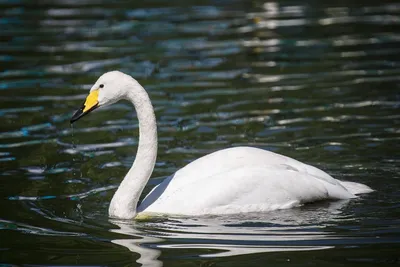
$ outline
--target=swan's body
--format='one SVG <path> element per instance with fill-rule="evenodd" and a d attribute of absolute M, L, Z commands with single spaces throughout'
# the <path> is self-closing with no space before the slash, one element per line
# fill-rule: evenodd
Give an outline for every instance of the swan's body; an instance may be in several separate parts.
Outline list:
<path fill-rule="evenodd" d="M 158 185 L 147 195 L 138 208 L 139 212 L 197 215 L 210 214 L 222 214 L 265 211 L 294 207 L 304 203 L 327 199 L 343 199 L 354 198 L 356 193 L 361 192 L 368 187 L 351 183 L 356 186 L 351 190 L 346 189 L 346 183 L 340 182 L 321 170 L 288 157 L 253 147 L 236 147 L 217 151 L 196 160 L 181 169 Z"/>
<path fill-rule="evenodd" d="M 260 149 L 249 147 L 239 147 L 224 149 L 202 157 L 190 163 L 166 179 L 149 193 L 138 207 L 139 198 L 154 168 L 157 152 L 157 132 L 154 111 L 149 98 L 143 87 L 130 76 L 117 71 L 113 71 L 102 75 L 92 88 L 91 92 L 82 108 L 76 112 L 71 120 L 73 122 L 97 107 L 114 103 L 121 99 L 126 99 L 132 102 L 135 107 L 138 117 L 140 130 L 138 152 L 134 163 L 114 195 L 109 208 L 109 216 L 126 219 L 133 218 L 139 213 L 187 215 L 226 214 L 265 211 L 288 208 L 300 205 L 304 203 L 327 199 L 345 199 L 354 198 L 356 194 L 373 191 L 368 186 L 361 184 L 336 180 L 323 171 L 288 157 Z"/>

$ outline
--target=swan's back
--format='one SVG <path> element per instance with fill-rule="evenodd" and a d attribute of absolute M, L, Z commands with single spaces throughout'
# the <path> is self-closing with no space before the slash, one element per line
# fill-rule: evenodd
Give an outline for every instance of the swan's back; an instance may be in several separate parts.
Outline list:
<path fill-rule="evenodd" d="M 255 211 L 264 211 L 287 208 L 309 202 L 325 199 L 346 199 L 356 197 L 353 193 L 345 188 L 342 183 L 321 170 L 288 157 L 268 151 L 251 147 L 236 147 L 218 151 L 202 157 L 190 163 L 165 180 L 146 196 L 139 208 L 139 212 L 169 213 L 193 215 L 200 214 L 222 214 Z"/>

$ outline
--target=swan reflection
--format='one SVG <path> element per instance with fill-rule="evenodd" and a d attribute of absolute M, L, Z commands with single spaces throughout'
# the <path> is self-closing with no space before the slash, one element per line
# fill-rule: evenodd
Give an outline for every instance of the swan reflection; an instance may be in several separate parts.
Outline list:
<path fill-rule="evenodd" d="M 346 216 L 342 214 L 341 210 L 348 200 L 315 204 L 315 206 L 257 214 L 242 214 L 234 216 L 221 216 L 190 218 L 177 217 L 173 218 L 158 218 L 146 221 L 128 221 L 112 220 L 111 222 L 119 227 L 119 229 L 111 229 L 112 232 L 125 235 L 129 238 L 114 239 L 112 242 L 125 247 L 133 252 L 138 253 L 141 257 L 136 261 L 145 266 L 160 266 L 164 264 L 158 259 L 164 249 L 194 249 L 190 256 L 195 255 L 199 257 L 221 257 L 270 252 L 303 251 L 317 250 L 333 248 L 335 240 L 344 238 L 327 230 L 328 226 L 340 220 L 347 220 Z"/>
<path fill-rule="evenodd" d="M 150 236 L 145 232 L 140 230 L 136 227 L 135 223 L 130 223 L 123 221 L 112 220 L 111 222 L 116 225 L 120 227 L 120 229 L 112 229 L 109 231 L 117 233 L 136 237 L 133 239 L 116 239 L 111 241 L 112 243 L 120 245 L 125 247 L 131 251 L 139 254 L 140 258 L 136 261 L 144 266 L 154 266 L 156 267 L 164 265 L 158 259 L 161 253 L 161 251 L 157 249 L 150 248 L 144 244 L 157 244 L 163 242 L 164 240 L 160 238 Z"/>

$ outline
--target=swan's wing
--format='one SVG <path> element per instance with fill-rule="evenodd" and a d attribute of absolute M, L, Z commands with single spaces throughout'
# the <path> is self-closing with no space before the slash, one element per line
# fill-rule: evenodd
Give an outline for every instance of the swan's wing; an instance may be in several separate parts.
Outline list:
<path fill-rule="evenodd" d="M 336 186 L 293 169 L 287 165 L 279 165 L 275 164 L 267 167 L 244 166 L 211 176 L 204 177 L 200 169 L 195 175 L 197 179 L 192 176 L 189 183 L 177 172 L 174 177 L 169 177 L 146 196 L 139 208 L 139 212 L 149 212 L 196 215 L 201 214 L 220 214 L 256 211 L 265 211 L 288 208 L 308 202 L 331 198 L 348 198 L 352 196 L 342 186 Z"/>
<path fill-rule="evenodd" d="M 292 158 L 269 151 L 251 147 L 235 147 L 217 151 L 213 153 L 204 156 L 190 163 L 181 169 L 177 171 L 174 180 L 179 179 L 185 179 L 180 183 L 191 183 L 198 178 L 196 173 L 201 172 L 203 176 L 215 176 L 221 173 L 226 173 L 232 170 L 247 167 L 261 167 L 274 169 L 291 170 L 301 173 L 307 174 L 335 186 L 342 186 L 339 181 L 335 179 L 325 172 L 315 167 L 303 163 Z"/>

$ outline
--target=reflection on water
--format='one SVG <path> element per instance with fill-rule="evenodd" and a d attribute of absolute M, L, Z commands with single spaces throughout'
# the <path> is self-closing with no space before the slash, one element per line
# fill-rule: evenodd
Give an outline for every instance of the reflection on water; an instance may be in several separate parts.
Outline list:
<path fill-rule="evenodd" d="M 341 209 L 349 201 L 339 201 L 325 204 L 321 207 L 311 210 L 288 210 L 273 212 L 266 214 L 251 214 L 228 216 L 215 216 L 211 217 L 154 219 L 154 221 L 142 222 L 131 222 L 114 220 L 110 221 L 120 229 L 112 229 L 111 232 L 123 234 L 125 238 L 112 240 L 113 243 L 126 247 L 131 251 L 140 254 L 137 263 L 159 266 L 163 265 L 158 259 L 161 254 L 161 249 L 173 249 L 182 250 L 193 249 L 208 252 L 197 256 L 202 257 L 224 257 L 267 252 L 315 250 L 333 248 L 335 243 L 329 241 L 339 239 L 346 239 L 326 230 L 324 224 L 329 221 L 340 220 Z M 310 226 L 313 224 L 323 224 L 319 227 Z M 132 240 L 126 236 L 133 236 Z"/>
<path fill-rule="evenodd" d="M 218 1 L 131 2 L 127 1 L 44 1 L 38 2 L 0 0 L 0 141 L 0 220 L 1 260 L 3 264 L 106 266 L 213 265 L 244 266 L 278 265 L 293 260 L 299 265 L 351 265 L 364 263 L 373 265 L 398 262 L 399 239 L 399 170 L 398 147 L 399 139 L 400 5 L 391 1 L 372 2 L 292 1 L 275 2 L 230 0 Z M 100 74 L 114 68 L 130 74 L 140 81 L 148 91 L 155 107 L 159 133 L 159 153 L 154 173 L 144 193 L 182 166 L 207 153 L 230 146 L 250 145 L 284 154 L 326 170 L 336 178 L 369 184 L 376 192 L 348 202 L 325 202 L 287 211 L 226 217 L 172 218 L 133 222 L 109 221 L 106 212 L 112 194 L 134 159 L 138 127 L 133 107 L 123 102 L 106 108 L 72 128 L 68 125 L 71 114 L 86 96 L 87 91 Z"/>
<path fill-rule="evenodd" d="M 126 238 L 124 239 L 116 239 L 111 241 L 112 243 L 120 245 L 130 250 L 132 252 L 137 253 L 141 256 L 136 262 L 146 266 L 163 266 L 162 262 L 158 260 L 158 258 L 162 252 L 156 248 L 145 247 L 145 245 L 149 243 L 154 244 L 160 243 L 164 241 L 164 239 L 156 237 L 151 236 L 146 233 L 136 229 L 133 223 L 112 221 L 114 224 L 121 228 L 119 229 L 113 229 L 110 231 L 117 233 L 122 234 L 126 236 L 132 236 L 135 238 L 131 239 Z"/>

